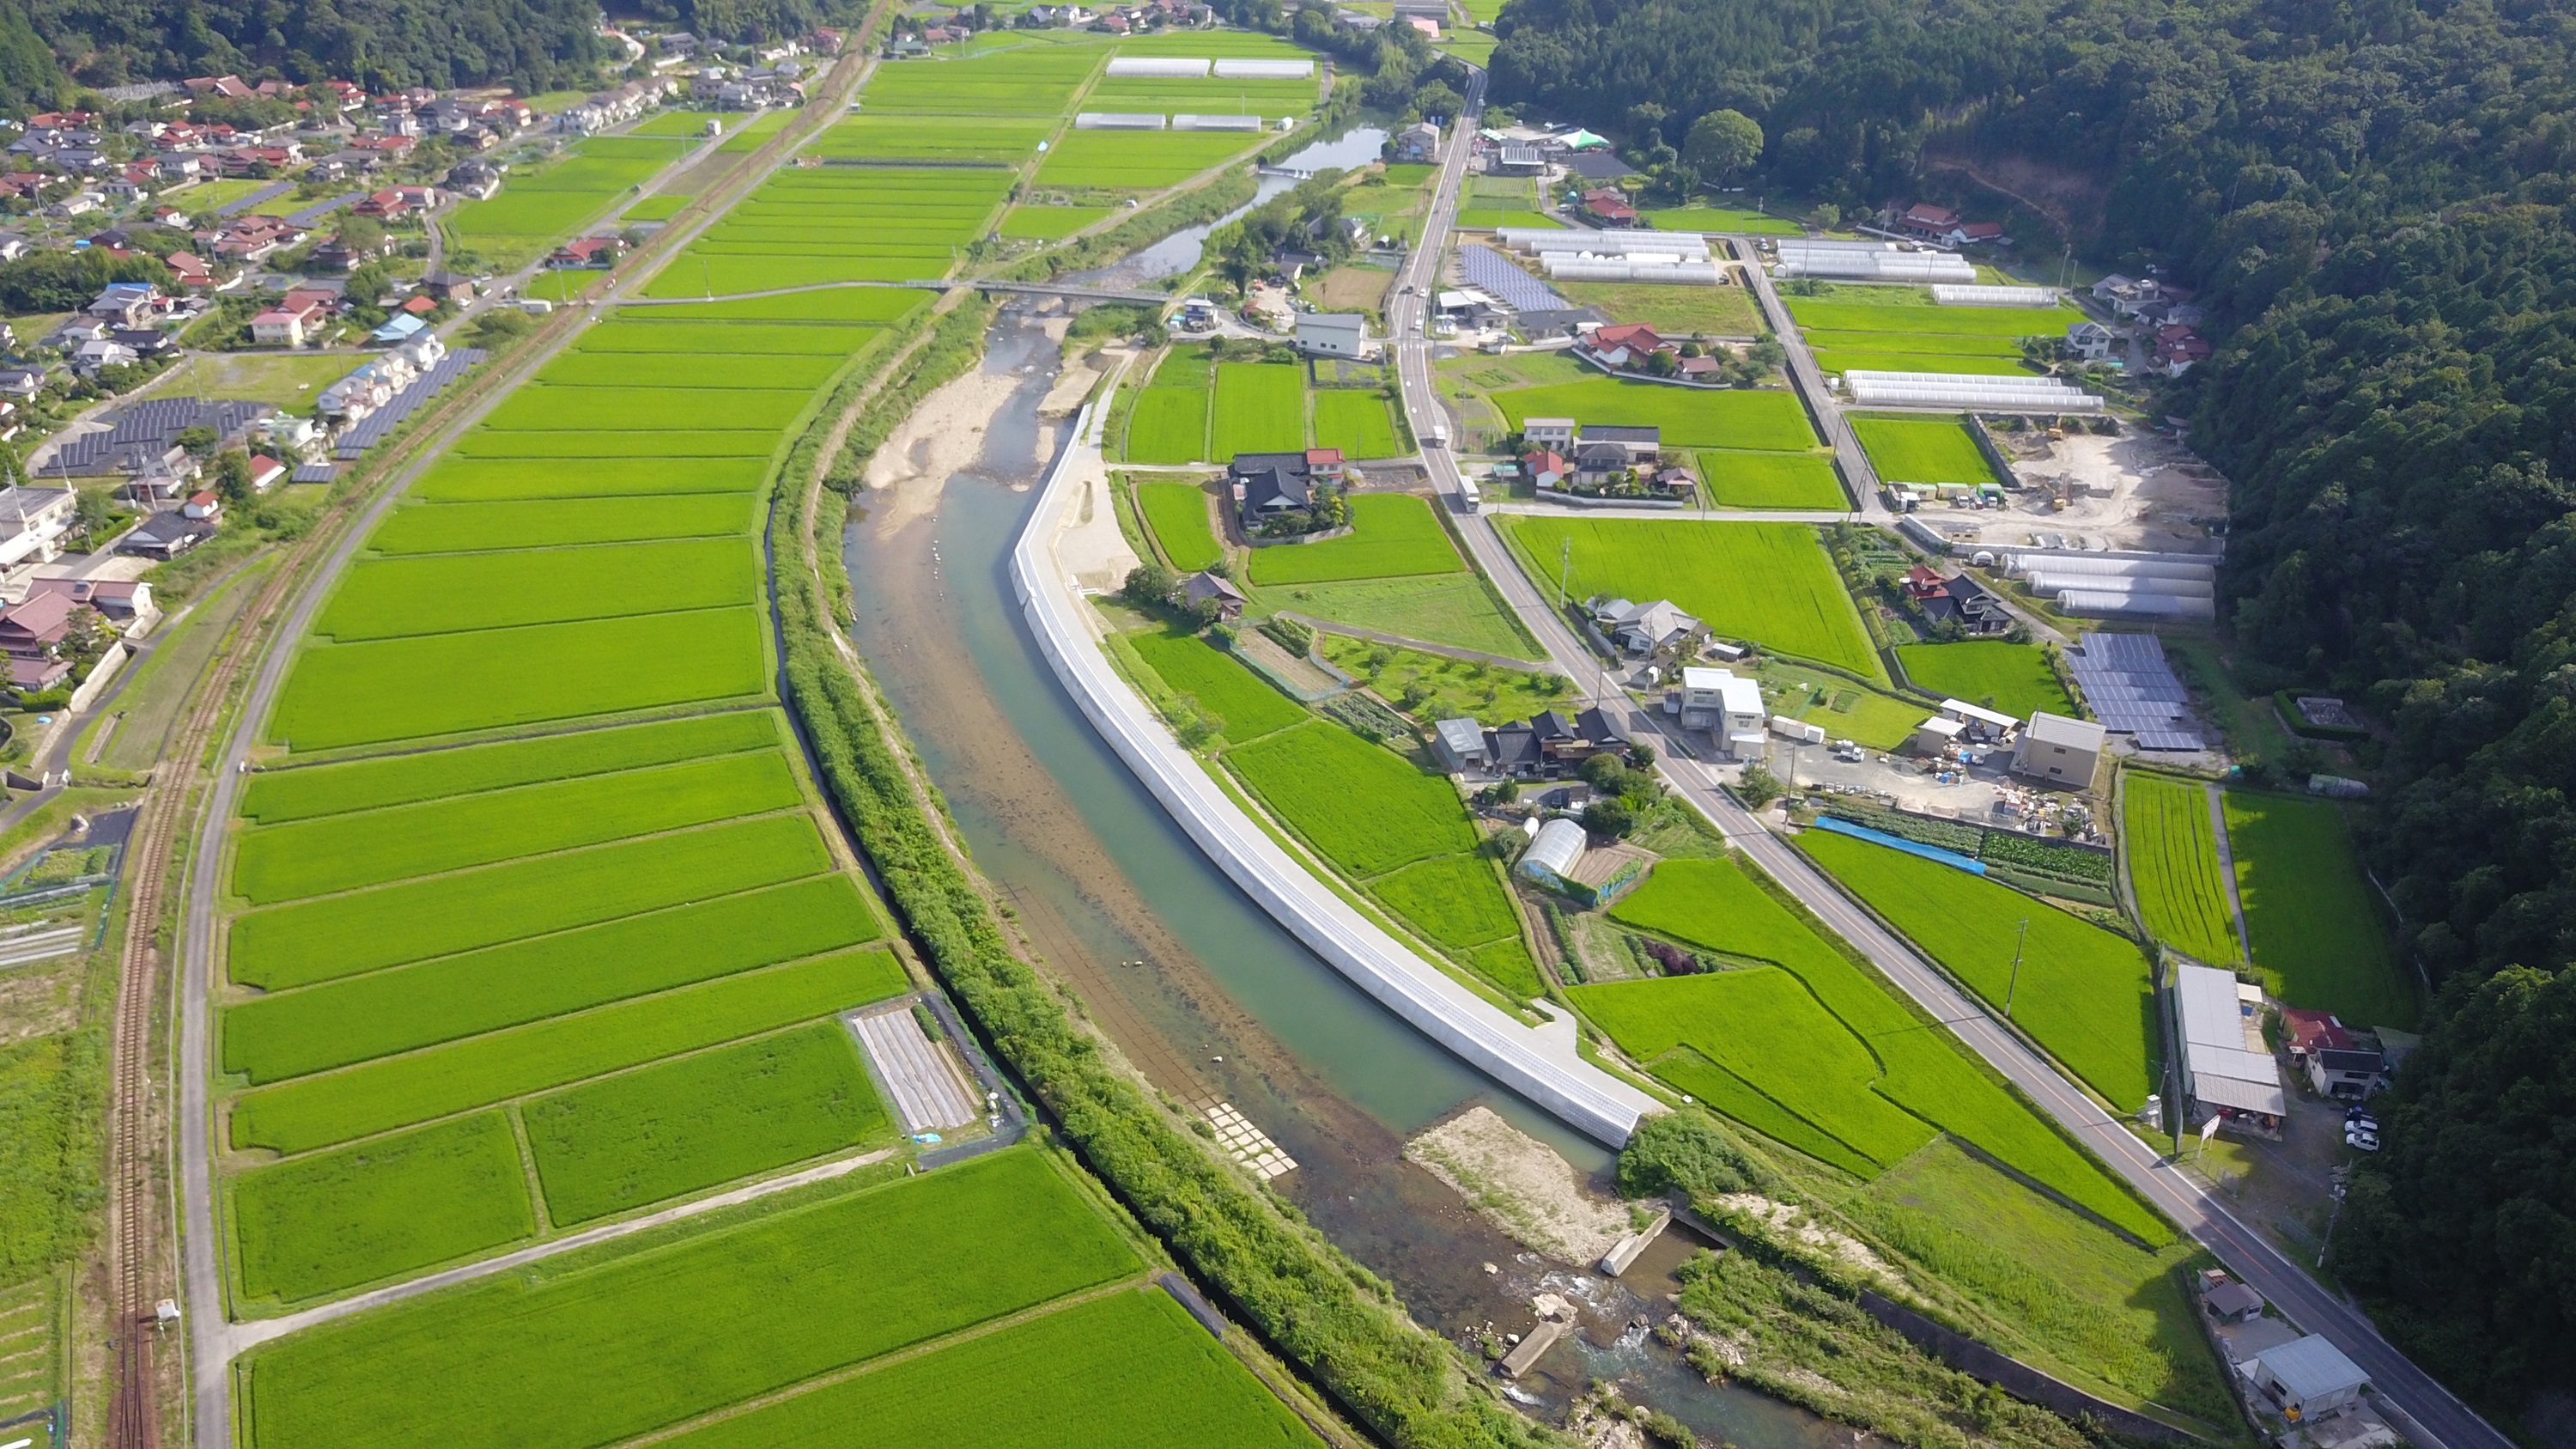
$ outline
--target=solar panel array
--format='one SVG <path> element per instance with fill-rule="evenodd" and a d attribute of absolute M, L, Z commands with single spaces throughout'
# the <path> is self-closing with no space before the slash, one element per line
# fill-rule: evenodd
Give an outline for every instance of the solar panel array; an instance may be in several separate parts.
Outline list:
<path fill-rule="evenodd" d="M 290 477 L 291 483 L 329 483 L 336 477 L 337 469 L 335 464 L 328 462 L 310 462 L 297 465 Z"/>
<path fill-rule="evenodd" d="M 486 355 L 481 349 L 465 348 L 454 350 L 424 374 L 341 435 L 335 457 L 345 460 L 358 458 L 416 410 L 440 392 Z"/>
<path fill-rule="evenodd" d="M 2204 737 L 2188 709 L 2188 695 L 2168 664 L 2160 640 L 2150 634 L 2090 633 L 2078 636 L 2077 648 L 2066 656 L 2087 705 L 2108 730 L 2133 734 L 2141 750 L 2197 751 L 2204 748 Z"/>
<path fill-rule="evenodd" d="M 201 401 L 194 398 L 159 398 L 134 403 L 106 415 L 110 430 L 73 438 L 60 445 L 44 471 L 62 468 L 77 474 L 104 471 L 103 464 L 166 453 L 182 430 L 200 426 L 210 428 L 220 437 L 229 437 L 277 410 L 271 404 L 242 400 Z"/>
<path fill-rule="evenodd" d="M 1571 310 L 1574 305 L 1492 248 L 1478 244 L 1466 244 L 1459 247 L 1464 280 L 1488 292 L 1516 312 Z"/>
<path fill-rule="evenodd" d="M 218 217 L 228 218 L 292 192 L 298 187 L 296 182 L 282 180 L 215 208 L 213 214 Z"/>

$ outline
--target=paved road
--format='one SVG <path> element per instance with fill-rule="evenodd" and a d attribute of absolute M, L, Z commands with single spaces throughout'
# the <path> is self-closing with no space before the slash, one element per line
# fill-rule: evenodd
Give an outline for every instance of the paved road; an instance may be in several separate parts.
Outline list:
<path fill-rule="evenodd" d="M 187 1308 L 192 1436 L 197 1449 L 233 1449 L 232 1358 L 242 1345 L 231 1322 L 212 1207 L 211 967 L 221 871 L 212 867 L 189 870 L 179 939 L 177 1063 L 175 1068 L 184 1296 Z M 445 443 L 469 429 L 514 392 L 503 387 L 448 424 L 346 529 L 328 556 L 313 566 L 291 608 L 272 626 L 259 646 L 266 650 L 217 755 L 191 856 L 194 863 L 220 863 L 247 758 L 296 652 L 290 645 L 304 635 L 334 579 L 412 482 L 438 459 Z M 876 63 L 863 59 L 828 95 L 808 105 L 828 115 L 839 113 Z M 507 366 L 528 377 L 583 334 L 576 327 L 540 348 L 508 359 Z M 710 208 L 670 245 L 673 258 L 723 216 L 730 204 Z M 616 281 L 598 300 L 601 312 L 655 268 L 642 268 Z M 729 178 L 745 195 L 759 176 Z"/>
<path fill-rule="evenodd" d="M 1460 530 L 1476 558 L 1561 671 L 1586 685 L 1591 698 L 1629 718 L 1637 734 L 1660 745 L 1660 774 L 1755 862 L 2132 1185 L 2297 1324 L 2329 1338 L 2369 1374 L 2411 1439 L 2429 1449 L 2512 1449 L 2510 1441 L 2380 1337 L 2366 1317 L 2326 1289 L 2050 1065 L 2032 1047 L 1858 906 L 1801 854 L 1720 789 L 1712 771 L 1674 749 L 1654 718 L 1621 694 L 1598 688 L 1601 668 L 1558 609 L 1517 568 L 1486 516 L 1462 515 Z M 1402 396 L 1415 432 L 1425 438 L 1448 430 L 1432 383 L 1431 352 L 1423 336 L 1424 299 L 1436 278 L 1465 164 L 1467 145 L 1453 139 L 1418 252 L 1399 278 L 1414 290 L 1399 293 L 1390 310 Z M 1451 453 L 1426 447 L 1424 455 L 1438 489 L 1456 497 L 1463 481 Z M 1469 90 L 1468 116 L 1454 136 L 1472 137 L 1485 86 L 1479 72 Z M 1755 284 L 1785 341 L 1796 336 L 1763 280 Z M 1825 409 L 1839 430 L 1838 451 L 1849 434 L 1836 409 Z M 1793 367 L 1807 353 L 1791 343 Z"/>
<path fill-rule="evenodd" d="M 1833 447 L 1847 486 L 1856 493 L 1859 508 L 1865 520 L 1882 523 L 1890 520 L 1875 467 L 1852 430 L 1801 332 L 1781 301 L 1750 236 L 1732 236 L 1727 239 L 1744 263 L 1743 270 L 1771 329 L 1787 352 L 1789 375 L 1823 438 Z"/>

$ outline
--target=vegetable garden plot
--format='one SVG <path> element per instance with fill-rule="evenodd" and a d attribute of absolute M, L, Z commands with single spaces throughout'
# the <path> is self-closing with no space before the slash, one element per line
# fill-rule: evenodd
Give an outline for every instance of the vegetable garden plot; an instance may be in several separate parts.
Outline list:
<path fill-rule="evenodd" d="M 2414 1029 L 2418 1016 L 2414 998 L 2398 975 L 2396 958 L 2338 808 L 2330 802 L 2229 790 L 2222 795 L 2231 851 L 2254 965 L 2273 981 L 2274 994 L 2288 1005 L 2331 1011 L 2348 1024 Z"/>
<path fill-rule="evenodd" d="M 260 1086 L 867 943 L 876 932 L 875 917 L 847 876 L 825 874 L 797 883 L 700 902 L 560 934 L 267 995 L 227 1007 L 222 1022 L 223 1068 Z"/>
<path fill-rule="evenodd" d="M 1645 884 L 1613 908 L 1613 919 L 1737 958 L 1774 963 L 1798 976 L 1833 1015 L 1868 1044 L 1886 1068 L 1876 1089 L 1891 1101 L 2148 1242 L 2167 1242 L 2171 1235 L 2155 1215 L 1965 1056 L 1952 1035 L 1905 1008 L 1878 978 L 1863 971 L 1758 886 L 1731 860 L 1665 860 Z M 1676 1057 L 1665 1057 L 1656 1072 L 1689 1091 L 1757 1129 L 1827 1160 L 1836 1160 L 1829 1144 L 1799 1140 L 1799 1123 L 1740 1083 L 1731 1088 L 1717 1078 L 1733 1079 L 1712 1061 L 1696 1068 Z M 1735 1092 L 1732 1106 L 1719 1092 Z"/>
<path fill-rule="evenodd" d="M 579 928 L 630 915 L 810 877 L 835 865 L 810 816 L 800 813 L 760 817 L 536 858 L 246 913 L 233 919 L 226 954 L 231 981 L 273 991 Z"/>
<path fill-rule="evenodd" d="M 2199 961 L 2227 967 L 2243 959 L 2222 874 L 2212 813 L 2205 786 L 2196 781 L 2183 781 L 2132 770 L 2125 773 L 2122 786 L 2122 837 L 2129 879 L 2146 927 L 2157 939 Z"/>
<path fill-rule="evenodd" d="M 779 436 L 777 429 L 637 433 L 625 431 L 574 431 L 543 433 L 477 431 L 464 435 L 450 448 L 451 457 L 595 460 L 608 467 L 623 459 L 706 458 L 767 458 L 778 450 Z"/>
<path fill-rule="evenodd" d="M 1152 1288 L 1093 1300 L 919 1357 L 792 1396 L 676 1436 L 671 1449 L 793 1449 L 828 1442 L 840 1449 L 906 1449 L 924 1444 L 973 1443 L 996 1449 L 1125 1449 L 1132 1445 L 1301 1446 L 1317 1442 L 1305 1425 L 1166 1294 Z M 971 1395 L 954 1392 L 958 1384 L 976 1385 Z"/>
<path fill-rule="evenodd" d="M 891 1136 L 891 1123 L 846 1027 L 837 1019 L 645 1068 L 532 1100 L 521 1109 L 551 1222 L 568 1226 Z"/>
<path fill-rule="evenodd" d="M 841 367 L 841 357 L 827 354 L 780 356 L 569 352 L 547 363 L 536 381 L 561 388 L 799 389 L 809 392 L 825 383 Z"/>
<path fill-rule="evenodd" d="M 246 1297 L 294 1302 L 421 1270 L 529 1237 L 537 1230 L 516 1138 L 502 1114 L 487 1111 L 367 1144 L 252 1170 L 229 1185 L 239 1281 Z"/>
<path fill-rule="evenodd" d="M 1751 639 L 1786 653 L 1835 665 L 1869 680 L 1882 681 L 1885 674 L 1863 631 L 1857 614 L 1814 530 L 1806 525 L 1778 523 L 1565 519 L 1509 516 L 1497 520 L 1532 578 L 1552 588 L 1558 579 L 1561 547 L 1571 540 L 1571 584 L 1576 597 L 1607 594 L 1638 600 L 1665 598 L 1708 624 L 1718 635 Z"/>
<path fill-rule="evenodd" d="M 331 645 L 308 645 L 288 678 L 266 729 L 267 742 L 308 750 L 416 739 L 693 703 L 769 695 L 765 615 L 754 607 Z"/>
<path fill-rule="evenodd" d="M 1280 364 L 1224 363 L 1217 366 L 1213 406 L 1213 453 L 1218 460 L 1246 452 L 1304 451 L 1305 443 L 1303 372 L 1298 366 Z"/>
<path fill-rule="evenodd" d="M 752 752 L 599 775 L 565 779 L 246 830 L 236 850 L 232 889 L 254 903 L 267 904 L 789 808 L 803 803 L 800 789 L 781 752 Z"/>
<path fill-rule="evenodd" d="M 1364 494 L 1350 498 L 1354 531 L 1347 536 L 1301 545 L 1280 545 L 1252 551 L 1251 581 L 1262 586 L 1463 572 L 1467 567 L 1425 500 L 1410 494 Z"/>
<path fill-rule="evenodd" d="M 1851 506 L 1829 455 L 1710 449 L 1696 454 L 1703 485 L 1716 506 L 1752 509 L 1846 509 Z"/>
<path fill-rule="evenodd" d="M 1968 433 L 1963 418 L 1898 418 L 1862 416 L 1852 417 L 1853 430 L 1882 478 L 1895 482 L 1928 484 L 1947 483 L 1982 484 L 1996 482 L 1995 469 Z"/>
<path fill-rule="evenodd" d="M 1061 240 L 1109 215 L 1109 208 L 1042 205 L 1021 205 L 1013 207 L 1003 220 L 998 230 L 1004 238 L 1050 241 Z"/>
<path fill-rule="evenodd" d="M 1210 496 L 1202 485 L 1148 480 L 1137 485 L 1139 504 L 1152 534 L 1175 569 L 1185 572 L 1198 572 L 1223 559 L 1223 549 L 1214 532 L 1209 518 Z"/>
<path fill-rule="evenodd" d="M 1878 1168 L 1892 1165 L 1931 1141 L 1934 1129 L 1872 1090 L 1883 1071 L 1863 1041 L 1825 1009 L 1796 976 L 1777 968 L 1760 968 L 1673 979 L 1577 987 L 1570 994 L 1626 1050 L 1647 1064 L 1685 1044 Z"/>
<path fill-rule="evenodd" d="M 1572 416 L 1582 423 L 1660 427 L 1663 446 L 1706 447 L 1809 452 L 1820 445 L 1795 396 L 1783 390 L 1704 390 L 1595 377 L 1580 382 L 1501 390 L 1490 396 L 1516 431 L 1528 416 Z"/>
<path fill-rule="evenodd" d="M 1317 720 L 1225 752 L 1224 762 L 1288 825 L 1345 874 L 1363 880 L 1427 858 L 1474 849 L 1477 834 L 1455 790 L 1445 778 L 1425 774 L 1400 757 L 1335 726 Z"/>
<path fill-rule="evenodd" d="M 299 1334 L 256 1350 L 244 1368 L 251 1449 L 298 1449 L 346 1443 L 347 1425 L 364 1422 L 379 1442 L 463 1449 L 572 1449 L 624 1439 L 1138 1271 L 1145 1266 L 1092 1206 L 1035 1151 L 1015 1151 L 687 1235 L 580 1254 Z M 816 1272 L 816 1263 L 867 1263 L 866 1272 Z"/>
<path fill-rule="evenodd" d="M 478 1108 L 650 1061 L 803 1022 L 900 993 L 909 985 L 891 956 L 880 950 L 861 950 L 723 978 L 699 985 L 248 1092 L 238 1098 L 231 1121 L 234 1146 L 298 1153 Z"/>
<path fill-rule="evenodd" d="M 1996 640 L 1977 640 L 1952 643 L 1899 646 L 1897 653 L 1908 679 L 1932 693 L 1976 703 L 2025 717 L 2039 710 L 2074 717 L 2076 709 L 2039 646 Z"/>
<path fill-rule="evenodd" d="M 578 353 L 774 354 L 812 354 L 844 356 L 856 351 L 877 335 L 877 328 L 808 324 L 745 325 L 738 323 L 712 326 L 698 320 L 657 320 L 662 308 L 634 308 L 583 333 L 576 347 Z M 906 299 L 908 306 L 919 305 L 923 299 Z"/>
<path fill-rule="evenodd" d="M 1222 720 L 1225 738 L 1243 743 L 1310 718 L 1307 711 L 1206 638 L 1178 632 L 1144 631 L 1126 636 L 1138 653 L 1174 695 L 1194 696 L 1202 710 Z"/>
<path fill-rule="evenodd" d="M 2013 996 L 2013 1020 L 2068 1068 L 2122 1111 L 2135 1110 L 2153 1088 L 2148 1044 L 2157 1031 L 2146 959 L 2134 943 L 1968 872 L 1842 835 L 1810 830 L 1798 845 L 1945 967 L 1950 974 L 1998 1010 Z M 2013 980 L 2017 922 L 2028 919 L 2016 985 Z"/>
<path fill-rule="evenodd" d="M 779 717 L 767 711 L 742 711 L 427 752 L 387 756 L 344 763 L 262 771 L 249 777 L 239 811 L 248 821 L 265 825 L 460 796 L 474 793 L 783 746 Z"/>
<path fill-rule="evenodd" d="M 1346 389 L 1322 389 L 1313 392 L 1315 443 L 1320 447 L 1341 449 L 1346 458 L 1363 460 L 1399 457 L 1412 451 L 1407 441 L 1401 436 L 1388 399 L 1375 392 Z"/>
<path fill-rule="evenodd" d="M 810 404 L 811 389 L 581 387 L 539 383 L 522 388 L 485 418 L 481 426 L 492 431 L 620 430 L 655 431 L 710 429 L 783 428 Z"/>
<path fill-rule="evenodd" d="M 380 555 L 403 555 L 482 549 L 550 549 L 570 545 L 648 542 L 657 540 L 748 536 L 757 521 L 759 500 L 746 494 L 686 494 L 641 507 L 626 499 L 566 499 L 412 505 L 397 510 L 368 538 L 368 547 Z"/>
<path fill-rule="evenodd" d="M 760 594 L 760 555 L 741 538 L 670 540 L 530 551 L 430 555 L 368 559 L 352 566 L 313 626 L 315 634 L 345 643 L 547 623 L 726 607 L 752 602 Z"/>
<path fill-rule="evenodd" d="M 623 496 L 676 496 L 700 493 L 754 494 L 766 480 L 767 458 L 568 460 L 512 459 L 470 459 L 450 457 L 439 460 L 408 492 L 416 502 L 464 503 L 514 499 L 575 498 Z"/>

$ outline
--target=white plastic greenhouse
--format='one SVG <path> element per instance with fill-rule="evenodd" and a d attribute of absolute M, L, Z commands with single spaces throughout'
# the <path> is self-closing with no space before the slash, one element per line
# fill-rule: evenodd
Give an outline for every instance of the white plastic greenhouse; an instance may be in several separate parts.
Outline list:
<path fill-rule="evenodd" d="M 1936 304 L 1959 306 L 2052 308 L 2057 305 L 2061 295 L 2055 288 L 1996 285 L 1959 285 L 1943 284 L 1931 288 Z"/>
<path fill-rule="evenodd" d="M 1105 74 L 1111 78 L 1202 78 L 1209 74 L 1210 62 L 1207 58 L 1168 58 L 1123 57 L 1110 59 Z"/>

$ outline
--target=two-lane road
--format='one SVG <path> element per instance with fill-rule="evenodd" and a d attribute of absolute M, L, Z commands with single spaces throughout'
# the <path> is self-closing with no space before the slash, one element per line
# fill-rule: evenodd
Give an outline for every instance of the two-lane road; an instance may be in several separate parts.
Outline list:
<path fill-rule="evenodd" d="M 2363 1314 L 2329 1291 L 2057 1071 L 2022 1039 L 1896 937 L 1722 789 L 1712 771 L 1675 749 L 1652 715 L 1618 692 L 1594 689 L 1601 667 L 1558 608 L 1518 569 L 1487 516 L 1459 514 L 1460 531 L 1479 564 L 1545 648 L 1548 658 L 1598 702 L 1628 718 L 1637 734 L 1659 744 L 1661 775 L 1761 867 L 1885 974 L 2218 1259 L 2301 1327 L 2326 1336 L 2366 1372 L 2411 1439 L 2429 1449 L 2513 1449 L 2510 1441 L 2382 1338 Z M 1452 453 L 1430 441 L 1452 433 L 1437 394 L 1425 326 L 1485 90 L 1480 71 L 1469 89 L 1467 113 L 1454 127 L 1419 247 L 1399 274 L 1401 289 L 1389 312 L 1402 398 L 1436 488 L 1454 499 L 1462 492 L 1462 476 Z M 1847 468 L 1868 466 L 1803 347 L 1791 344 L 1793 377 L 1804 388 Z M 1767 313 L 1785 338 L 1796 335 L 1747 246 L 1748 273 Z M 1878 513 L 1873 486 L 1860 499 L 1865 510 Z"/>

